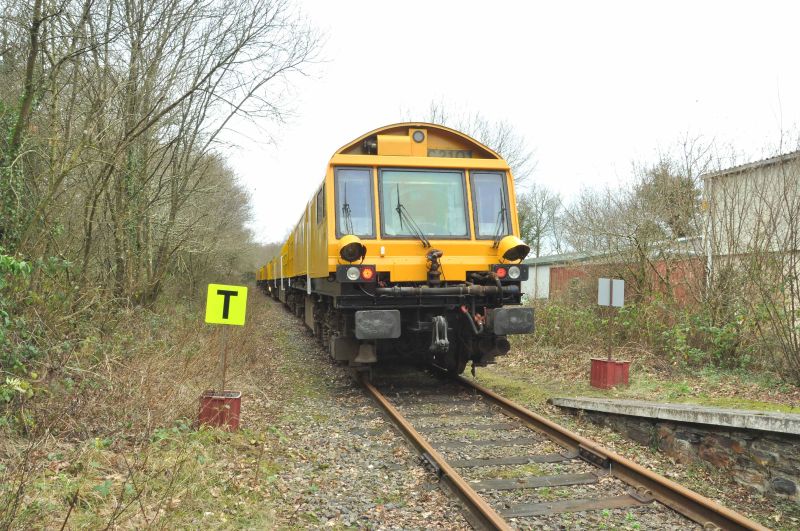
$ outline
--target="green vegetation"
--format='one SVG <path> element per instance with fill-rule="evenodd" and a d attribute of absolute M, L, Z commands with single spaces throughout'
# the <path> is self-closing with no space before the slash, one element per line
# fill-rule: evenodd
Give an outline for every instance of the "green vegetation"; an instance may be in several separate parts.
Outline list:
<path fill-rule="evenodd" d="M 664 362 L 689 368 L 708 367 L 773 371 L 786 381 L 800 385 L 800 337 L 798 299 L 800 291 L 800 266 L 796 256 L 799 224 L 791 221 L 800 217 L 799 166 L 794 160 L 780 163 L 773 173 L 761 179 L 745 171 L 740 179 L 729 179 L 726 173 L 715 175 L 719 162 L 711 154 L 715 150 L 698 139 L 685 140 L 662 154 L 655 164 L 635 165 L 626 185 L 582 190 L 565 209 L 557 235 L 567 246 L 587 259 L 574 265 L 568 286 L 553 286 L 551 303 L 540 308 L 542 339 L 552 346 L 585 345 L 641 348 Z M 596 308 L 597 278 L 620 278 L 625 280 L 625 307 L 618 310 Z M 757 194 L 750 187 L 757 181 Z"/>
<path fill-rule="evenodd" d="M 524 376 L 533 376 L 533 374 L 524 373 L 519 375 L 509 375 L 499 367 L 493 367 L 488 369 L 482 370 L 478 373 L 478 381 L 486 385 L 500 393 L 530 405 L 542 405 L 553 395 L 553 391 L 561 389 L 557 382 L 543 381 L 539 379 L 529 380 Z"/>
<path fill-rule="evenodd" d="M 268 526 L 271 518 L 261 490 L 267 488 L 277 469 L 273 462 L 258 463 L 259 445 L 246 444 L 246 433 L 229 434 L 213 430 L 190 430 L 186 423 L 174 428 L 156 430 L 150 444 L 143 447 L 134 455 L 123 441 L 109 439 L 95 441 L 77 449 L 77 459 L 68 454 L 50 451 L 47 456 L 47 466 L 27 487 L 27 496 L 37 501 L 21 507 L 16 520 L 32 527 L 53 526 L 53 512 L 63 521 L 69 515 L 70 526 L 94 528 L 116 525 L 143 527 L 157 520 L 165 524 L 176 523 L 202 525 L 214 522 L 249 527 Z M 227 467 L 232 462 L 252 464 L 252 469 L 241 475 Z M 121 460 L 135 472 L 131 474 L 120 468 Z M 10 493 L 4 488 L 1 492 L 5 499 Z"/>
<path fill-rule="evenodd" d="M 747 368 L 755 362 L 753 355 L 758 346 L 755 322 L 742 311 L 737 311 L 730 319 L 716 325 L 709 313 L 692 308 L 684 308 L 674 303 L 669 303 L 659 296 L 655 296 L 651 302 L 632 302 L 621 308 L 613 318 L 605 317 L 597 307 L 559 302 L 537 305 L 536 309 L 537 329 L 533 340 L 537 345 L 557 348 L 594 345 L 601 355 L 603 346 L 610 341 L 616 349 L 622 346 L 643 348 L 660 357 L 664 362 L 689 368 L 714 366 L 725 369 Z"/>
<path fill-rule="evenodd" d="M 192 427 L 199 393 L 213 384 L 209 375 L 218 374 L 219 336 L 202 325 L 201 295 L 209 280 L 234 284 L 248 282 L 268 250 L 254 241 L 248 228 L 249 198 L 218 149 L 221 132 L 236 115 L 275 116 L 290 102 L 274 96 L 315 53 L 316 37 L 284 3 L 262 0 L 228 3 L 222 12 L 213 4 L 146 1 L 135 3 L 12 1 L 5 3 L 0 24 L 0 265 L 0 528 L 119 527 L 269 527 L 271 519 L 263 499 L 278 465 L 265 457 L 263 448 L 282 437 L 264 421 L 262 430 L 232 434 Z M 271 355 L 239 348 L 247 356 L 230 366 L 229 377 L 244 389 L 257 389 L 276 378 L 267 365 Z"/>
<path fill-rule="evenodd" d="M 652 372 L 644 365 L 647 361 L 643 360 L 633 366 L 629 386 L 605 390 L 590 387 L 588 372 L 590 353 L 576 354 L 572 351 L 560 351 L 563 356 L 570 356 L 570 365 L 575 368 L 565 373 L 552 366 L 545 367 L 541 365 L 517 362 L 515 354 L 512 359 L 478 373 L 479 380 L 502 393 L 531 405 L 544 405 L 549 398 L 557 396 L 576 396 L 606 398 L 633 399 L 697 404 L 715 407 L 783 412 L 788 413 L 800 413 L 800 406 L 771 401 L 748 398 L 750 391 L 763 393 L 768 397 L 771 390 L 780 390 L 784 384 L 775 385 L 774 383 L 744 372 L 709 369 L 692 373 L 676 367 L 673 372 Z"/>
<path fill-rule="evenodd" d="M 24 404 L 55 385 L 64 390 L 75 380 L 71 364 L 82 364 L 88 354 L 116 362 L 116 358 L 95 348 L 99 343 L 128 357 L 138 352 L 136 342 L 122 336 L 130 319 L 158 320 L 161 310 L 194 298 L 208 280 L 245 282 L 266 253 L 246 227 L 250 214 L 249 198 L 215 146 L 227 123 L 240 114 L 278 113 L 288 102 L 278 100 L 272 91 L 313 56 L 317 41 L 312 31 L 298 22 L 286 4 L 264 0 L 232 3 L 222 14 L 211 4 L 179 4 L 149 0 L 134 5 L 115 2 L 105 5 L 67 1 L 59 6 L 38 0 L 7 3 L 1 21 L 0 98 L 0 406 L 0 424 L 29 432 L 38 420 L 30 417 Z M 150 19 L 174 21 L 170 24 L 150 24 Z"/>
<path fill-rule="evenodd" d="M 537 326 L 534 335 L 514 337 L 512 353 L 488 371 L 482 371 L 481 378 L 496 380 L 496 384 L 535 403 L 541 403 L 551 396 L 594 396 L 697 403 L 712 406 L 800 413 L 796 398 L 797 388 L 782 370 L 780 360 L 763 348 L 763 338 L 753 317 L 737 312 L 728 324 L 711 325 L 711 319 L 700 309 L 669 304 L 659 295 L 649 302 L 633 302 L 620 310 L 613 320 L 601 309 L 563 299 L 535 304 Z M 590 358 L 605 358 L 609 352 L 615 359 L 632 361 L 629 387 L 604 390 L 589 387 Z"/>
<path fill-rule="evenodd" d="M 67 519 L 71 527 L 145 527 L 149 525 L 268 527 L 272 519 L 269 502 L 271 485 L 280 471 L 278 462 L 283 434 L 266 421 L 234 433 L 194 426 L 198 397 L 218 367 L 219 335 L 198 322 L 198 307 L 178 306 L 155 313 L 141 308 L 127 311 L 127 330 L 118 329 L 102 342 L 96 336 L 79 342 L 78 356 L 55 377 L 45 383 L 41 378 L 32 382 L 23 402 L 27 424 L 8 422 L 2 429 L 0 471 L 0 521 L 20 528 L 58 527 Z M 257 347 L 241 339 L 232 339 L 230 347 L 240 354 L 230 361 L 229 376 L 239 389 L 254 396 L 275 377 L 268 371 L 269 359 L 257 354 Z M 265 332 L 263 323 L 250 323 L 244 328 L 251 338 Z M 8 404 L 7 419 L 12 419 L 13 404 Z"/>

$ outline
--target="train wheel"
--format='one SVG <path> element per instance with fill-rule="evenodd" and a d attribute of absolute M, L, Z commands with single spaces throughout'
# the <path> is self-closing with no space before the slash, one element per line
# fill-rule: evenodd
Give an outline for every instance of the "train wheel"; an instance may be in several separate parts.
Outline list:
<path fill-rule="evenodd" d="M 466 367 L 468 361 L 466 356 L 459 352 L 452 357 L 452 364 L 449 363 L 447 368 L 448 372 L 454 375 L 459 375 L 463 373 Z"/>
<path fill-rule="evenodd" d="M 460 342 L 450 342 L 450 347 L 445 353 L 437 353 L 433 355 L 433 364 L 444 370 L 449 374 L 456 375 L 463 373 L 468 362 L 468 357 L 466 352 L 460 344 Z"/>

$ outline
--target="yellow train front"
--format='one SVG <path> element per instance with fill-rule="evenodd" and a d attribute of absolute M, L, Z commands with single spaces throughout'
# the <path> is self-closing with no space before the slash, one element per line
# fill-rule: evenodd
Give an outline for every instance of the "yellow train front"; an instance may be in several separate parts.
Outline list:
<path fill-rule="evenodd" d="M 533 332 L 533 309 L 520 306 L 522 280 L 527 280 L 527 267 L 520 263 L 530 249 L 520 240 L 512 175 L 507 163 L 495 152 L 466 135 L 445 127 L 423 123 L 402 123 L 374 130 L 340 148 L 330 160 L 324 180 L 279 252 L 257 274 L 258 284 L 297 313 L 335 359 L 361 368 L 389 356 L 423 359 L 455 373 L 462 373 L 469 361 L 482 367 L 509 351 L 508 335 Z"/>

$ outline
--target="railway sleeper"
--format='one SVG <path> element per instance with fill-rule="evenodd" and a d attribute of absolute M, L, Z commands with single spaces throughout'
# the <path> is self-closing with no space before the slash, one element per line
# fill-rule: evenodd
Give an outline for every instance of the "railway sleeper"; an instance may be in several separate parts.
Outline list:
<path fill-rule="evenodd" d="M 578 456 L 585 461 L 602 469 L 610 470 L 611 466 L 611 463 L 608 457 L 596 452 L 589 448 L 583 445 L 579 445 L 578 450 Z"/>
<path fill-rule="evenodd" d="M 572 460 L 577 457 L 577 453 L 571 452 L 566 453 L 556 453 L 525 456 L 511 456 L 496 458 L 481 458 L 457 460 L 450 461 L 452 466 L 458 468 L 487 467 L 493 466 L 524 465 L 534 463 L 558 463 Z"/>
<path fill-rule="evenodd" d="M 491 479 L 475 481 L 471 482 L 471 486 L 478 492 L 504 490 L 530 489 L 533 488 L 567 486 L 576 485 L 593 484 L 598 482 L 601 476 L 606 475 L 601 471 L 592 471 L 594 472 L 540 476 L 523 477 L 511 479 Z"/>
<path fill-rule="evenodd" d="M 542 442 L 542 438 L 521 437 L 510 439 L 478 440 L 467 440 L 449 441 L 436 444 L 441 449 L 459 449 L 468 446 L 492 446 L 496 447 L 515 446 L 526 446 L 538 444 Z"/>
<path fill-rule="evenodd" d="M 443 432 L 468 429 L 471 430 L 506 430 L 512 430 L 521 428 L 518 424 L 510 423 L 494 423 L 490 424 L 454 424 L 446 426 L 432 426 L 418 427 L 417 429 L 420 433 L 431 434 L 435 434 L 439 432 Z"/>
<path fill-rule="evenodd" d="M 513 518 L 539 516 L 596 510 L 627 508 L 649 504 L 653 502 L 653 498 L 642 498 L 632 491 L 627 494 L 595 499 L 574 499 L 544 502 L 514 504 L 497 511 L 503 518 Z"/>

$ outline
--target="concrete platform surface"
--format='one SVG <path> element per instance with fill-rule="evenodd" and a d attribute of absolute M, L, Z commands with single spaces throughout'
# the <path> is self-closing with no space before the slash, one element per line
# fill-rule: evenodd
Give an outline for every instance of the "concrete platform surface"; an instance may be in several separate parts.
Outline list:
<path fill-rule="evenodd" d="M 692 404 L 651 402 L 638 400 L 624 400 L 597 398 L 560 398 L 551 398 L 548 402 L 560 407 L 615 414 L 660 419 L 681 422 L 747 429 L 789 434 L 800 435 L 800 414 L 793 414 L 753 410 L 745 410 L 709 407 Z"/>

